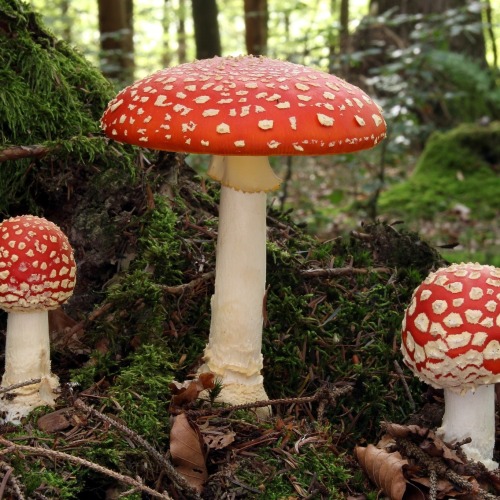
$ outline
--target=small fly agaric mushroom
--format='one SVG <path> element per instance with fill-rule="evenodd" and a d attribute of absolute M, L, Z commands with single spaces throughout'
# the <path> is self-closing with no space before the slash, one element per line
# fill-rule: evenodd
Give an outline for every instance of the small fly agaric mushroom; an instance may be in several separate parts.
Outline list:
<path fill-rule="evenodd" d="M 48 310 L 56 308 L 72 295 L 75 284 L 76 266 L 71 245 L 59 227 L 43 218 L 28 215 L 5 219 L 0 225 L 0 307 L 8 313 L 5 355 L 5 371 L 1 383 L 1 387 L 8 387 L 34 379 L 41 379 L 40 383 L 34 383 L 11 391 L 0 400 L 0 411 L 5 413 L 1 420 L 15 423 L 28 414 L 35 407 L 54 404 L 55 396 L 53 391 L 59 386 L 58 377 L 51 373 Z"/>
<path fill-rule="evenodd" d="M 263 363 L 261 351 L 266 270 L 266 193 L 279 187 L 280 181 L 269 166 L 268 155 L 320 155 L 346 153 L 373 147 L 386 136 L 386 126 L 378 105 L 360 89 L 330 74 L 300 65 L 262 57 L 242 56 L 238 57 L 216 57 L 161 70 L 124 89 L 111 101 L 102 118 L 103 131 L 112 139 L 155 149 L 191 153 L 209 153 L 213 155 L 208 174 L 222 183 L 219 216 L 219 228 L 217 246 L 215 292 L 212 298 L 212 314 L 209 341 L 204 353 L 205 367 L 223 381 L 222 401 L 235 404 L 267 399 L 261 374 Z"/>
<path fill-rule="evenodd" d="M 474 263 L 461 263 L 442 268 L 430 274 L 415 291 L 405 314 L 402 327 L 402 351 L 405 363 L 419 378 L 434 387 L 444 389 L 445 413 L 439 432 L 445 441 L 458 442 L 470 437 L 472 443 L 462 446 L 469 459 L 482 462 L 488 469 L 494 469 L 499 465 L 492 460 L 495 440 L 495 397 L 494 384 L 500 381 L 500 269 L 491 266 Z"/>

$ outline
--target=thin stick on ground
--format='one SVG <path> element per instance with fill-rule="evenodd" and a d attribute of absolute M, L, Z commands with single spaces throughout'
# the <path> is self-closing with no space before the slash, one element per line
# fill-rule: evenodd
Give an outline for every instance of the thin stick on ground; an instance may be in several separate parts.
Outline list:
<path fill-rule="evenodd" d="M 416 407 L 415 402 L 413 398 L 407 382 L 404 375 L 403 371 L 397 360 L 394 360 L 394 365 L 396 372 L 398 375 L 402 383 L 404 389 L 407 396 L 407 399 L 410 405 L 411 411 L 415 411 Z"/>
<path fill-rule="evenodd" d="M 218 408 L 212 408 L 205 410 L 190 410 L 186 413 L 191 416 L 198 417 L 212 415 L 217 415 L 242 410 L 247 410 L 269 406 L 299 404 L 305 404 L 310 402 L 326 400 L 331 404 L 333 404 L 335 399 L 352 391 L 352 386 L 346 386 L 338 388 L 330 388 L 326 386 L 324 387 L 320 387 L 316 393 L 311 396 L 286 398 L 259 401 L 232 406 L 226 406 Z"/>
<path fill-rule="evenodd" d="M 168 494 L 159 492 L 143 484 L 139 481 L 130 477 L 118 473 L 112 470 L 76 456 L 61 452 L 36 446 L 23 445 L 12 442 L 0 436 L 0 443 L 8 448 L 0 451 L 0 455 L 13 451 L 23 452 L 27 454 L 31 454 L 39 456 L 43 456 L 55 460 L 62 460 L 91 469 L 97 472 L 142 491 L 156 498 L 173 500 Z"/>
<path fill-rule="evenodd" d="M 14 470 L 11 466 L 4 462 L 0 462 L 0 470 L 5 474 L 0 485 L 0 498 L 4 498 L 4 494 L 7 493 L 11 494 L 12 492 L 15 493 L 17 500 L 24 500 L 25 498 L 18 481 L 15 475 L 13 474 Z"/>
<path fill-rule="evenodd" d="M 86 404 L 81 399 L 77 399 L 74 403 L 75 408 L 82 410 L 89 413 L 95 417 L 113 426 L 123 434 L 129 437 L 149 453 L 158 463 L 162 467 L 169 478 L 176 486 L 185 491 L 195 498 L 199 498 L 197 491 L 186 481 L 184 477 L 177 472 L 173 466 L 164 456 L 142 437 L 129 428 Z"/>
<path fill-rule="evenodd" d="M 325 268 L 309 269 L 301 271 L 301 275 L 304 277 L 333 277 L 359 274 L 380 273 L 390 274 L 393 271 L 389 268 L 385 267 L 380 267 L 358 268 L 350 266 L 339 268 Z"/>
<path fill-rule="evenodd" d="M 35 378 L 37 379 L 32 379 L 21 382 L 5 387 L 1 387 L 0 390 L 0 394 L 5 393 L 7 393 L 16 389 L 30 385 L 40 383 L 41 379 L 39 378 Z"/>

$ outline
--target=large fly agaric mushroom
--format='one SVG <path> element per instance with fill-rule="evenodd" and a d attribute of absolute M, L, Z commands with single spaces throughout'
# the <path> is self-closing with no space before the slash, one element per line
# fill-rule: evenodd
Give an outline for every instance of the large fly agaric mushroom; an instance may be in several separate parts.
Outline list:
<path fill-rule="evenodd" d="M 0 386 L 7 387 L 36 379 L 41 381 L 11 391 L 0 399 L 0 412 L 4 412 L 1 420 L 15 423 L 25 416 L 35 407 L 54 404 L 55 396 L 53 391 L 59 386 L 58 377 L 51 373 L 48 310 L 57 308 L 71 296 L 75 285 L 76 267 L 71 246 L 66 237 L 59 227 L 43 218 L 27 215 L 4 220 L 0 225 L 0 307 L 8 312 L 5 354 L 5 371 Z"/>
<path fill-rule="evenodd" d="M 430 274 L 415 291 L 405 314 L 402 327 L 402 351 L 405 362 L 419 378 L 434 387 L 444 389 L 445 413 L 439 432 L 447 442 L 459 442 L 470 436 L 472 443 L 462 446 L 469 459 L 482 462 L 487 468 L 494 469 L 499 465 L 492 460 L 495 440 L 495 397 L 494 384 L 500 381 L 500 269 L 491 266 L 474 263 L 461 263 L 442 268 Z"/>
<path fill-rule="evenodd" d="M 261 374 L 263 363 L 261 351 L 266 270 L 266 192 L 276 189 L 281 184 L 269 165 L 268 155 L 321 155 L 345 153 L 373 147 L 386 136 L 386 126 L 378 105 L 361 90 L 333 75 L 300 65 L 262 57 L 242 56 L 238 57 L 216 57 L 161 70 L 124 89 L 111 101 L 102 118 L 102 126 L 106 134 L 115 140 L 155 149 L 191 153 L 208 153 L 214 155 L 207 174 L 222 183 L 217 246 L 215 292 L 212 298 L 212 314 L 209 341 L 204 353 L 205 367 L 223 381 L 222 401 L 235 404 L 267 399 Z"/>

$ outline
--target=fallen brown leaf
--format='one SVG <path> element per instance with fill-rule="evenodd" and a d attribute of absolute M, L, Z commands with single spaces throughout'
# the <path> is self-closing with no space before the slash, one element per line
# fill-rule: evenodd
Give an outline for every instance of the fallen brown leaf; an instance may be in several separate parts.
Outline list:
<path fill-rule="evenodd" d="M 236 433 L 233 431 L 228 431 L 222 432 L 214 428 L 206 428 L 208 429 L 202 430 L 202 434 L 204 442 L 209 449 L 217 449 L 217 450 L 225 448 L 235 441 Z"/>
<path fill-rule="evenodd" d="M 189 484 L 199 492 L 203 491 L 203 486 L 208 477 L 208 474 L 205 461 L 204 445 L 199 432 L 188 420 L 185 413 L 175 416 L 170 435 L 170 451 L 173 463 L 176 469 L 186 480 Z"/>
<path fill-rule="evenodd" d="M 402 458 L 399 452 L 389 453 L 376 447 L 370 443 L 367 447 L 356 446 L 355 450 L 355 454 L 358 461 L 372 482 L 378 487 L 392 500 L 402 500 L 408 485 L 403 473 L 403 466 L 407 465 L 408 461 Z"/>
<path fill-rule="evenodd" d="M 181 383 L 176 381 L 171 382 L 169 385 L 172 395 L 172 405 L 178 407 L 185 406 L 195 401 L 201 392 L 208 389 L 213 389 L 215 384 L 215 378 L 214 374 L 208 372 L 206 373 L 202 373 L 196 378 L 192 380 L 188 380 Z"/>

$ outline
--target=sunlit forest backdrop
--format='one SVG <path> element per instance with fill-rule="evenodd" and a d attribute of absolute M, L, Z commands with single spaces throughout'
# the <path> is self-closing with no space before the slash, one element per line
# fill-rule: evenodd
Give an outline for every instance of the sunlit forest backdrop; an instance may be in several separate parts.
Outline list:
<path fill-rule="evenodd" d="M 485 192 L 466 186 L 468 178 L 467 168 L 451 159 L 449 167 L 454 171 L 444 190 L 433 191 L 411 183 L 386 197 L 386 192 L 411 178 L 428 142 L 434 132 L 452 131 L 464 123 L 486 125 L 500 119 L 500 100 L 497 39 L 500 31 L 500 2 L 496 0 L 416 0 L 409 2 L 402 0 L 162 0 L 79 0 L 31 0 L 56 35 L 75 45 L 119 88 L 160 68 L 215 55 L 261 54 L 317 67 L 343 77 L 375 96 L 384 109 L 389 128 L 389 139 L 373 152 L 323 159 L 274 158 L 274 167 L 286 181 L 272 203 L 282 209 L 292 208 L 297 219 L 308 223 L 312 231 L 325 238 L 334 237 L 339 231 L 356 226 L 364 219 L 399 217 L 437 244 L 453 247 L 452 259 L 471 258 L 485 260 L 497 258 L 500 235 L 496 222 L 499 211 L 498 151 L 480 146 L 495 177 Z M 196 156 L 187 160 L 202 172 L 207 160 Z M 421 204 L 409 200 L 413 188 Z M 427 176 L 427 184 L 436 186 L 436 179 Z M 424 190 L 429 198 L 425 200 L 418 189 Z M 424 172 L 436 167 L 423 165 Z"/>

